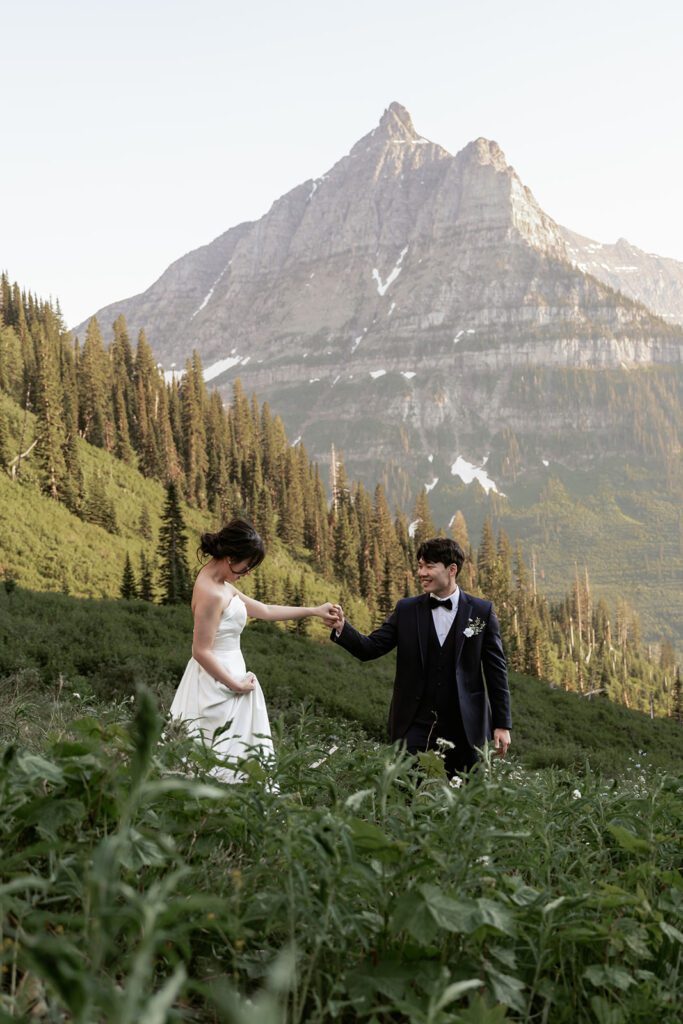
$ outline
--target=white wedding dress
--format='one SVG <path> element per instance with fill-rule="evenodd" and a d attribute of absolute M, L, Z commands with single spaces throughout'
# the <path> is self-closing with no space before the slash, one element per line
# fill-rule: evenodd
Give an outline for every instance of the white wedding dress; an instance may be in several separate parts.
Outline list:
<path fill-rule="evenodd" d="M 232 763 L 244 758 L 257 756 L 261 760 L 273 759 L 273 748 L 270 726 L 263 692 L 258 681 L 252 691 L 238 695 L 216 680 L 192 657 L 180 682 L 170 709 L 171 718 L 186 721 L 189 733 L 211 748 L 223 759 Z M 240 647 L 240 636 L 247 620 L 245 603 L 235 594 L 222 613 L 213 646 L 213 653 L 235 679 L 240 680 L 246 675 L 246 667 Z M 233 767 L 216 766 L 209 773 L 222 781 L 231 783 L 243 781 L 245 776 Z M 214 738 L 214 733 L 229 724 L 227 728 Z"/>

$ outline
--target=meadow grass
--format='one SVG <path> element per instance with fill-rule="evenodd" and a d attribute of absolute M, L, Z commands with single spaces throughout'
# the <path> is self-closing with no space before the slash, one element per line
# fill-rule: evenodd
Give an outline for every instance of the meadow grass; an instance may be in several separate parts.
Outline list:
<path fill-rule="evenodd" d="M 115 703 L 47 689 L 36 680 L 15 686 L 14 701 L 25 700 L 31 723 L 21 741 L 5 746 L 0 769 L 1 818 L 2 990 L 0 1020 L 35 1019 L 83 1024 L 194 1021 L 264 1024 L 339 1021 L 493 1024 L 500 1021 L 612 1024 L 679 1021 L 683 959 L 683 884 L 680 877 L 683 775 L 634 767 L 617 778 L 565 768 L 526 769 L 516 758 L 504 763 L 486 758 L 467 785 L 449 786 L 436 755 L 418 769 L 410 757 L 367 736 L 357 725 L 284 702 L 274 724 L 277 756 L 274 765 L 247 764 L 244 784 L 224 787 L 210 775 L 218 760 L 163 719 L 146 689 Z M 31 693 L 43 703 L 31 713 Z"/>
<path fill-rule="evenodd" d="M 163 607 L 140 601 L 86 600 L 60 594 L 31 592 L 19 588 L 9 596 L 0 587 L 0 686 L 11 691 L 17 684 L 2 679 L 35 680 L 46 696 L 60 687 L 112 703 L 132 695 L 139 684 L 155 692 L 161 708 L 168 708 L 191 651 L 192 622 L 189 608 L 182 606 Z M 639 763 L 668 770 L 683 771 L 683 728 L 671 719 L 655 719 L 600 698 L 591 700 L 555 688 L 533 677 L 511 673 L 514 751 L 527 767 L 555 766 L 581 768 L 587 759 L 594 770 L 615 775 Z M 251 622 L 241 637 L 247 664 L 259 677 L 270 706 L 284 706 L 293 699 L 309 702 L 317 712 L 355 721 L 377 739 L 384 739 L 395 664 L 393 655 L 363 665 L 327 640 L 327 631 L 315 620 L 312 638 L 301 638 L 270 624 Z M 4 714 L 0 720 L 0 738 L 14 739 L 13 702 L 0 694 Z M 26 681 L 19 686 L 28 694 Z"/>

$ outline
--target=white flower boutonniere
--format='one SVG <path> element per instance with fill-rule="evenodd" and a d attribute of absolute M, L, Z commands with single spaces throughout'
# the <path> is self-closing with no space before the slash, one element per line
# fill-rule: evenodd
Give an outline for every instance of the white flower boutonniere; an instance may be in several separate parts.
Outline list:
<path fill-rule="evenodd" d="M 478 617 L 474 620 L 469 619 L 467 627 L 466 627 L 463 632 L 466 637 L 470 638 L 479 634 L 485 629 L 485 622 Z"/>

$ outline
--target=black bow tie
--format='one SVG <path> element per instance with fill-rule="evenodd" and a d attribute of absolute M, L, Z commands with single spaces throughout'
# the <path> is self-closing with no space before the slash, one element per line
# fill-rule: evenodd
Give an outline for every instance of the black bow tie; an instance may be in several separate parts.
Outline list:
<path fill-rule="evenodd" d="M 430 595 L 429 600 L 430 608 L 445 608 L 451 610 L 453 606 L 451 598 L 440 600 Z"/>

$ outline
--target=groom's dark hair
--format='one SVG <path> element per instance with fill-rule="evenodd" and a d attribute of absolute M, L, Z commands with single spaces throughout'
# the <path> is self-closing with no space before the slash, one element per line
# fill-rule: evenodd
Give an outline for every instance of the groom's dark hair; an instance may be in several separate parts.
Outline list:
<path fill-rule="evenodd" d="M 461 546 L 454 539 L 443 537 L 437 537 L 426 540 L 419 545 L 417 552 L 417 559 L 433 563 L 442 562 L 446 567 L 455 563 L 457 567 L 457 574 L 459 574 L 465 559 L 465 554 Z"/>

